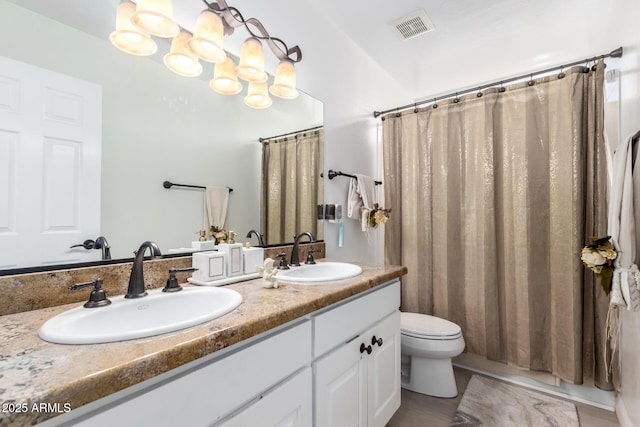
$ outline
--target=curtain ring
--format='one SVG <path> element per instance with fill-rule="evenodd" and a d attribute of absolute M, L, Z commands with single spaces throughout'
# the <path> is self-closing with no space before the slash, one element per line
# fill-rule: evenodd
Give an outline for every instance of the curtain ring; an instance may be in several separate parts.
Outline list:
<path fill-rule="evenodd" d="M 438 98 L 434 98 L 433 101 L 433 103 L 432 108 L 434 109 L 438 108 L 437 99 Z"/>
<path fill-rule="evenodd" d="M 564 72 L 563 71 L 563 66 L 560 67 L 560 72 L 557 76 L 558 79 L 562 79 L 566 76 Z"/>
<path fill-rule="evenodd" d="M 530 87 L 535 85 L 535 81 L 534 81 L 532 76 L 534 75 L 530 74 L 530 79 L 527 84 L 529 85 L 527 86 L 531 86 Z"/>
<path fill-rule="evenodd" d="M 414 103 L 414 113 L 418 113 L 419 111 L 418 106 L 417 108 L 417 103 Z"/>
<path fill-rule="evenodd" d="M 503 83 L 504 82 L 500 81 L 500 86 L 498 90 L 499 93 L 502 93 L 506 91 L 505 87 L 504 89 Z"/>
<path fill-rule="evenodd" d="M 396 112 L 395 117 L 401 117 L 401 112 L 400 114 L 399 109 L 397 109 Z"/>
<path fill-rule="evenodd" d="M 583 74 L 584 73 L 588 73 L 590 72 L 590 68 L 589 65 L 591 61 L 589 60 L 582 69 Z"/>
<path fill-rule="evenodd" d="M 476 97 L 479 98 L 483 96 L 483 92 L 482 94 L 481 89 L 479 86 L 478 91 L 476 94 Z"/>
<path fill-rule="evenodd" d="M 455 98 L 453 99 L 453 103 L 457 103 L 455 104 L 459 103 L 460 99 L 458 98 L 458 94 L 456 91 Z"/>

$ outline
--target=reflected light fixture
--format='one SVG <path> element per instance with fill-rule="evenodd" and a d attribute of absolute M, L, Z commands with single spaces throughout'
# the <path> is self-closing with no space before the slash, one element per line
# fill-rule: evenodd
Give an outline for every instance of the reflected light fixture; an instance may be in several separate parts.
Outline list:
<path fill-rule="evenodd" d="M 189 32 L 183 30 L 172 40 L 170 52 L 164 56 L 164 63 L 170 70 L 182 76 L 189 77 L 196 77 L 203 73 L 203 68 L 195 54 L 188 48 L 188 43 L 192 36 Z"/>
<path fill-rule="evenodd" d="M 272 105 L 272 100 L 269 95 L 266 82 L 249 82 L 248 87 L 248 91 L 247 95 L 244 99 L 245 104 L 250 107 L 256 109 L 263 109 L 267 108 Z"/>
<path fill-rule="evenodd" d="M 137 0 L 136 12 L 132 17 L 133 24 L 141 30 L 158 37 L 169 38 L 177 36 L 180 31 L 179 26 L 173 21 L 173 7 L 172 0 Z"/>
<path fill-rule="evenodd" d="M 236 66 L 232 58 L 228 56 L 227 57 L 224 62 L 216 64 L 214 68 L 214 76 L 210 83 L 211 89 L 223 95 L 234 95 L 238 93 L 242 90 L 242 85 L 239 81 L 235 72 Z"/>
<path fill-rule="evenodd" d="M 173 19 L 173 0 L 137 0 L 135 5 L 127 0 L 118 7 L 116 29 L 110 37 L 112 43 L 121 50 L 136 55 L 152 55 L 158 47 L 150 36 L 173 38 L 170 52 L 164 56 L 164 61 L 168 68 L 180 75 L 190 77 L 198 76 L 204 71 L 199 59 L 214 64 L 214 76 L 210 83 L 210 88 L 221 94 L 230 95 L 239 93 L 243 88 L 238 78 L 249 82 L 245 103 L 253 108 L 268 108 L 273 102 L 268 93 L 283 99 L 292 99 L 297 97 L 295 66 L 302 58 L 302 53 L 298 45 L 290 48 L 280 39 L 270 35 L 259 20 L 255 18 L 245 19 L 237 8 L 228 6 L 225 0 L 210 1 L 202 0 L 207 7 L 198 17 L 193 35 L 181 29 Z M 244 27 L 249 36 L 243 45 L 237 68 L 234 62 L 224 50 L 223 43 L 224 36 L 231 36 L 237 27 Z M 265 71 L 264 43 L 279 61 L 272 87 L 268 87 L 267 82 L 269 77 Z M 133 48 L 128 48 L 120 41 L 126 37 L 138 42 L 140 46 Z"/>
<path fill-rule="evenodd" d="M 157 50 L 157 44 L 148 34 L 141 31 L 133 25 L 131 18 L 136 10 L 136 5 L 129 1 L 124 1 L 118 6 L 116 18 L 116 30 L 110 34 L 110 41 L 119 49 L 127 53 L 140 56 L 148 56 L 154 54 Z"/>

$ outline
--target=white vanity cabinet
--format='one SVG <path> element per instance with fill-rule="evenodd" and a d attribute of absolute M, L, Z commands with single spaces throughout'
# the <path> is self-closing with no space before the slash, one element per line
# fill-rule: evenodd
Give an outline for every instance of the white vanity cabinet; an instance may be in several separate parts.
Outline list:
<path fill-rule="evenodd" d="M 349 427 L 384 426 L 400 405 L 400 285 L 398 280 L 388 283 L 225 349 L 47 421 L 43 425 L 93 426 L 120 425 L 251 427 Z"/>
<path fill-rule="evenodd" d="M 333 348 L 313 362 L 315 407 L 314 426 L 319 427 L 385 426 L 400 405 L 400 341 L 399 282 L 384 288 L 320 315 L 314 319 L 315 349 L 321 352 Z M 330 337 L 339 335 L 338 341 Z"/>

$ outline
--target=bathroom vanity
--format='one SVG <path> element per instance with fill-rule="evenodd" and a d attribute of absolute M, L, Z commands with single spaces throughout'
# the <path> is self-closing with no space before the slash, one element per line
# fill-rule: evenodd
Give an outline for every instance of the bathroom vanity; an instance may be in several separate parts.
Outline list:
<path fill-rule="evenodd" d="M 263 289 L 260 279 L 228 285 L 242 294 L 244 301 L 235 311 L 213 321 L 181 331 L 149 338 L 108 344 L 72 346 L 47 343 L 39 339 L 36 331 L 45 320 L 78 304 L 42 309 L 0 317 L 3 339 L 0 347 L 1 401 L 14 403 L 15 411 L 0 413 L 0 424 L 27 424 L 44 421 L 44 425 L 207 425 L 236 426 L 252 424 L 250 420 L 260 420 L 260 426 L 323 426 L 341 422 L 350 425 L 383 426 L 400 405 L 399 277 L 406 273 L 405 267 L 362 265 L 363 274 L 353 278 L 319 285 L 281 284 L 279 289 Z M 343 396 L 359 396 L 353 400 Z"/>

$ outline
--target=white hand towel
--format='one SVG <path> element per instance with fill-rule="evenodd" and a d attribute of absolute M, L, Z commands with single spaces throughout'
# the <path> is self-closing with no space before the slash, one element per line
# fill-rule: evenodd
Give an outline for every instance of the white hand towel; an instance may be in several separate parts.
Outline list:
<path fill-rule="evenodd" d="M 373 179 L 367 175 L 355 174 L 356 178 L 351 178 L 348 198 L 347 211 L 347 217 L 354 219 L 361 220 L 361 208 L 371 209 L 375 201 L 375 183 Z"/>
<path fill-rule="evenodd" d="M 375 201 L 375 184 L 374 180 L 370 177 L 365 175 L 356 174 L 358 189 L 358 191 L 362 199 L 363 204 L 365 208 L 369 209 L 373 208 Z"/>
<path fill-rule="evenodd" d="M 347 204 L 347 214 L 348 218 L 360 220 L 361 211 L 361 207 L 363 206 L 362 200 L 358 191 L 358 184 L 356 178 L 352 178 L 350 181 L 348 197 Z"/>
<path fill-rule="evenodd" d="M 226 187 L 213 187 L 207 186 L 204 192 L 204 217 L 203 222 L 206 230 L 209 231 L 210 227 L 213 226 L 223 229 L 225 228 L 228 209 L 229 189 Z"/>

